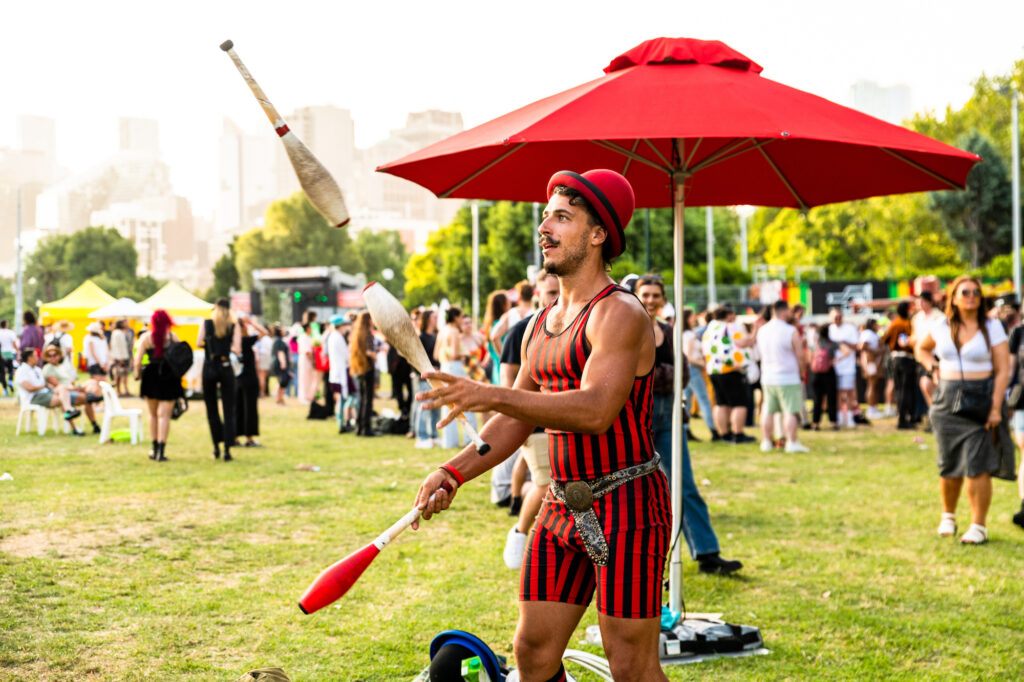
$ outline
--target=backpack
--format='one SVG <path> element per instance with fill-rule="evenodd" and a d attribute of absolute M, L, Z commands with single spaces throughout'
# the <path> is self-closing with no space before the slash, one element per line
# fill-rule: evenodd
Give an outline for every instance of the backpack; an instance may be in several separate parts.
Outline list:
<path fill-rule="evenodd" d="M 193 352 L 191 346 L 185 341 L 179 341 L 169 345 L 164 351 L 163 356 L 165 366 L 175 377 L 179 379 L 185 375 L 193 365 Z"/>
<path fill-rule="evenodd" d="M 819 344 L 816 348 L 812 356 L 810 368 L 812 372 L 819 373 L 827 372 L 832 366 L 832 349 L 824 344 Z"/>

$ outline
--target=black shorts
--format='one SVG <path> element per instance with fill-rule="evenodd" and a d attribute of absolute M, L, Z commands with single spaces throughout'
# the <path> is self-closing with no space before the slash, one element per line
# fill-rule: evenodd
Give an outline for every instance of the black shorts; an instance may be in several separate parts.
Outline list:
<path fill-rule="evenodd" d="M 291 381 L 291 376 L 289 372 L 279 372 L 277 375 L 278 385 L 283 389 L 287 389 Z"/>
<path fill-rule="evenodd" d="M 715 395 L 715 405 L 734 408 L 747 406 L 747 384 L 745 376 L 741 370 L 723 374 L 714 374 L 710 376 Z"/>

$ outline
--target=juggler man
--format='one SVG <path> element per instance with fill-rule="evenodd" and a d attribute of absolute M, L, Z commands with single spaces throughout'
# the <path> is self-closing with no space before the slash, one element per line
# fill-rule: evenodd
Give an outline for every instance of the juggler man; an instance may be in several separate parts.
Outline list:
<path fill-rule="evenodd" d="M 453 408 L 439 426 L 449 423 L 457 412 L 497 412 L 480 435 L 493 449 L 482 457 L 471 444 L 422 482 L 416 500 L 425 520 L 449 507 L 461 483 L 476 478 L 514 453 L 538 424 L 548 432 L 552 482 L 529 541 L 521 573 L 519 618 L 513 646 L 521 681 L 530 682 L 565 680 L 560 658 L 595 592 L 603 644 L 613 678 L 619 682 L 665 680 L 658 658 L 662 575 L 669 548 L 671 514 L 667 480 L 659 467 L 651 430 L 652 388 L 655 341 L 647 310 L 631 292 L 616 285 L 607 274 L 606 265 L 622 252 L 635 201 L 629 181 L 614 171 L 599 169 L 580 174 L 567 171 L 556 173 L 547 184 L 548 201 L 538 233 L 546 270 L 559 277 L 560 297 L 533 317 L 523 339 L 521 368 L 513 388 L 484 384 L 438 372 L 423 375 L 444 385 L 417 395 L 426 411 L 447 404 Z"/>

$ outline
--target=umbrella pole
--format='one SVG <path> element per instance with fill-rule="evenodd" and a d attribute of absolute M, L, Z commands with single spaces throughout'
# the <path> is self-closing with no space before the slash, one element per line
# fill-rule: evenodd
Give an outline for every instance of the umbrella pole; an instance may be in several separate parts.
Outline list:
<path fill-rule="evenodd" d="M 670 558 L 669 583 L 669 608 L 678 613 L 682 608 L 682 545 L 679 541 L 682 518 L 682 450 L 683 426 L 683 351 L 682 340 L 683 332 L 682 315 L 683 295 L 684 229 L 684 215 L 686 174 L 678 171 L 673 177 L 674 206 L 673 229 L 674 260 L 673 281 L 673 296 L 676 313 L 673 331 L 674 364 L 673 389 L 674 401 L 672 423 L 672 451 L 671 455 L 672 469 L 671 493 L 672 515 L 672 537 L 675 544 Z M 682 145 L 677 139 L 676 144 Z"/>

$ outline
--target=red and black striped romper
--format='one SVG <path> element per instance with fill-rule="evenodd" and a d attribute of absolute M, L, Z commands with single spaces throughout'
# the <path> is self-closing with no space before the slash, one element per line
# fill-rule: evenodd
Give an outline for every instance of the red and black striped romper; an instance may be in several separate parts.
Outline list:
<path fill-rule="evenodd" d="M 613 617 L 646 618 L 659 617 L 663 571 L 669 548 L 671 511 L 667 480 L 660 469 L 622 485 L 593 503 L 610 551 L 606 567 L 596 566 L 589 558 L 578 535 L 572 513 L 549 492 L 540 511 L 521 572 L 520 600 L 528 601 L 555 601 L 586 606 L 597 589 L 597 610 Z M 651 459 L 655 453 L 651 425 L 653 368 L 651 373 L 635 379 L 632 392 L 609 430 L 601 435 L 582 434 L 548 429 L 552 480 L 556 481 L 591 480 Z M 612 283 L 588 303 L 569 326 L 557 335 L 548 332 L 546 321 L 551 305 L 539 314 L 527 344 L 525 363 L 542 392 L 578 390 L 590 350 L 585 338 L 585 328 L 591 312 L 602 299 L 617 293 L 634 294 Z"/>

